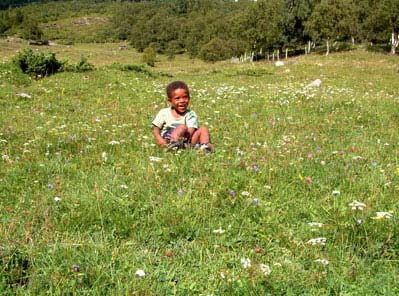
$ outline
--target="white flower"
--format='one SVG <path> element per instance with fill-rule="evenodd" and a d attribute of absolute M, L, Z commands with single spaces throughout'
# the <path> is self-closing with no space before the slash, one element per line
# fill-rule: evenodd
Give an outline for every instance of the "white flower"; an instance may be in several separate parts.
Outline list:
<path fill-rule="evenodd" d="M 328 265 L 329 263 L 329 261 L 325 259 L 317 259 L 315 260 L 314 261 L 314 262 L 321 263 L 323 265 Z"/>
<path fill-rule="evenodd" d="M 140 269 L 138 269 L 135 274 L 136 275 L 140 277 L 144 277 L 145 275 L 145 274 L 144 270 Z"/>
<path fill-rule="evenodd" d="M 351 208 L 353 210 L 362 210 L 367 206 L 363 203 L 355 200 L 354 201 L 348 204 Z"/>
<path fill-rule="evenodd" d="M 244 196 L 249 196 L 250 195 L 249 192 L 245 191 L 244 191 L 240 194 Z"/>
<path fill-rule="evenodd" d="M 340 191 L 336 190 L 334 190 L 333 192 L 332 190 L 332 195 L 335 196 L 339 196 L 341 194 Z"/>
<path fill-rule="evenodd" d="M 111 145 L 118 145 L 121 143 L 118 141 L 113 140 L 108 143 Z"/>
<path fill-rule="evenodd" d="M 54 201 L 56 202 L 60 202 L 61 200 L 61 198 L 59 197 L 54 197 Z"/>
<path fill-rule="evenodd" d="M 119 186 L 121 187 L 120 188 L 124 189 L 128 189 L 128 186 L 124 184 L 123 184 Z"/>
<path fill-rule="evenodd" d="M 312 227 L 319 227 L 319 228 L 323 227 L 324 224 L 323 223 L 315 222 L 309 222 L 308 225 Z"/>
<path fill-rule="evenodd" d="M 376 220 L 385 219 L 390 219 L 394 216 L 391 213 L 387 212 L 376 212 L 376 217 L 373 217 L 373 219 L 378 219 Z"/>
<path fill-rule="evenodd" d="M 105 163 L 108 159 L 108 157 L 106 152 L 102 152 L 102 158 Z"/>
<path fill-rule="evenodd" d="M 163 159 L 159 157 L 151 156 L 149 156 L 149 160 L 152 162 L 161 162 Z"/>
<path fill-rule="evenodd" d="M 218 229 L 213 230 L 213 233 L 216 234 L 222 234 L 226 231 L 220 228 Z"/>
<path fill-rule="evenodd" d="M 240 261 L 243 266 L 244 269 L 250 268 L 251 266 L 251 262 L 249 258 L 241 258 L 241 260 Z"/>
<path fill-rule="evenodd" d="M 271 272 L 271 270 L 269 266 L 265 264 L 260 264 L 260 267 L 259 265 L 261 272 L 265 275 L 269 275 Z"/>
<path fill-rule="evenodd" d="M 327 239 L 323 237 L 318 237 L 320 238 L 309 239 L 311 240 L 307 241 L 307 244 L 316 245 L 325 245 L 326 243 L 326 241 Z"/>

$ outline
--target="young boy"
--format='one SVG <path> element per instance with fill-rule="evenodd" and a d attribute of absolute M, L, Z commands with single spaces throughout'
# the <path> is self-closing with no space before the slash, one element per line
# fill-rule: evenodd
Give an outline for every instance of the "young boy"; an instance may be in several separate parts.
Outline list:
<path fill-rule="evenodd" d="M 165 146 L 170 149 L 177 149 L 186 147 L 188 145 L 200 149 L 199 151 L 210 153 L 213 149 L 213 146 L 210 142 L 210 137 L 208 128 L 204 126 L 198 128 L 197 116 L 195 112 L 188 109 L 190 98 L 188 86 L 183 81 L 174 81 L 167 86 L 166 91 L 170 107 L 168 108 L 161 109 L 152 122 L 153 126 L 153 134 L 156 142 L 160 147 Z"/>

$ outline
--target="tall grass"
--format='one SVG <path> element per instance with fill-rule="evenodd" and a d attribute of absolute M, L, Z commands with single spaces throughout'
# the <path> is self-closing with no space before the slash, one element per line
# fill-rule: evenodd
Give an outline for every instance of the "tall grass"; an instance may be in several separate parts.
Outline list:
<path fill-rule="evenodd" d="M 289 60 L 282 68 L 266 63 L 251 65 L 214 64 L 211 68 L 179 60 L 159 65 L 154 69 L 170 73 L 174 77 L 158 76 L 150 77 L 144 73 L 120 70 L 114 67 L 103 67 L 87 73 L 62 73 L 37 81 L 31 81 L 4 64 L 0 66 L 1 83 L 0 150 L 0 243 L 0 290 L 3 294 L 160 295 L 396 295 L 398 291 L 398 194 L 399 168 L 398 153 L 399 127 L 398 59 L 393 57 L 357 51 L 326 56 L 310 55 Z M 192 90 L 191 108 L 199 114 L 200 124 L 206 124 L 210 129 L 216 149 L 212 155 L 199 155 L 191 150 L 173 153 L 155 147 L 151 134 L 150 122 L 158 110 L 166 105 L 164 86 L 176 78 L 186 81 Z M 307 86 L 316 79 L 323 81 L 319 87 Z"/>

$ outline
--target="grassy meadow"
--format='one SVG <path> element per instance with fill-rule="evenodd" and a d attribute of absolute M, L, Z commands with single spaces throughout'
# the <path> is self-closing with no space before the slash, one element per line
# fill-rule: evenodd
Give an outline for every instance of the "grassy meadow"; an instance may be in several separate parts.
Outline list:
<path fill-rule="evenodd" d="M 159 55 L 155 68 L 146 74 L 112 67 L 113 63 L 140 64 L 140 54 L 130 50 L 118 50 L 118 44 L 57 45 L 50 48 L 59 58 L 77 61 L 83 52 L 97 67 L 95 71 L 80 73 L 63 72 L 40 80 L 34 80 L 16 71 L 8 61 L 23 44 L 1 40 L 0 86 L 0 294 L 5 295 L 376 295 L 399 295 L 399 289 L 399 58 L 387 55 L 373 54 L 360 50 L 326 56 L 312 54 L 289 59 L 281 68 L 272 63 L 234 64 L 227 62 L 208 64 L 179 55 L 173 61 Z M 167 106 L 164 87 L 173 80 L 186 80 L 191 90 L 191 108 L 198 114 L 200 123 L 209 127 L 216 149 L 212 155 L 197 154 L 195 150 L 169 152 L 156 147 L 152 138 L 151 121 L 160 108 Z M 317 79 L 322 83 L 318 86 L 309 85 Z"/>

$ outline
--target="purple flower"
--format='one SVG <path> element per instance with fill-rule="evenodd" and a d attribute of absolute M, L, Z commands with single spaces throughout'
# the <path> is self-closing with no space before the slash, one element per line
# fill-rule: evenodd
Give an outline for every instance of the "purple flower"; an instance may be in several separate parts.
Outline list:
<path fill-rule="evenodd" d="M 259 167 L 255 164 L 253 164 L 253 168 L 254 172 L 258 172 L 260 170 Z"/>
<path fill-rule="evenodd" d="M 236 192 L 233 190 L 229 190 L 229 194 L 232 196 L 235 196 Z"/>
<path fill-rule="evenodd" d="M 361 219 L 357 219 L 356 222 L 359 226 L 362 222 L 362 220 Z"/>
<path fill-rule="evenodd" d="M 54 188 L 53 184 L 49 183 L 51 184 L 48 184 L 48 187 L 50 190 Z"/>
<path fill-rule="evenodd" d="M 177 193 L 179 194 L 177 195 L 183 195 L 183 190 L 181 189 L 179 189 Z"/>
<path fill-rule="evenodd" d="M 80 268 L 79 265 L 72 265 L 72 268 L 73 272 L 79 272 Z"/>
<path fill-rule="evenodd" d="M 321 151 L 321 147 L 317 146 L 319 147 L 316 147 L 316 151 L 319 152 Z"/>

